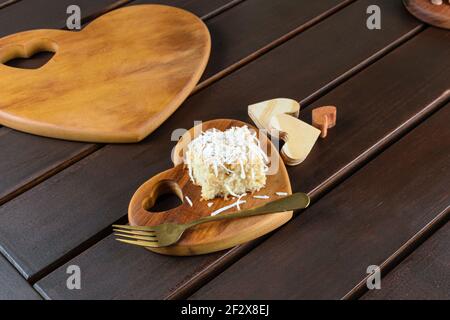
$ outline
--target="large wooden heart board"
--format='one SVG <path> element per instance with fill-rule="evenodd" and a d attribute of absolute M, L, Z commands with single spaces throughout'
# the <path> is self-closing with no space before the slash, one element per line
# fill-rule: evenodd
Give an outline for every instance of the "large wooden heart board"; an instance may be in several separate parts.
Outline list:
<path fill-rule="evenodd" d="M 174 167 L 151 178 L 138 189 L 130 202 L 128 216 L 130 225 L 137 226 L 149 226 L 169 222 L 185 223 L 208 215 L 217 210 L 233 203 L 236 199 L 227 199 L 219 198 L 209 201 L 201 200 L 201 187 L 192 184 L 182 159 L 185 146 L 202 131 L 214 128 L 222 131 L 234 126 L 240 127 L 245 125 L 255 130 L 252 126 L 236 120 L 220 119 L 203 123 L 201 128 L 193 128 L 180 139 L 174 151 Z M 203 224 L 186 231 L 179 242 L 172 246 L 161 248 L 148 248 L 155 252 L 172 255 L 197 255 L 226 249 L 259 237 L 281 226 L 292 218 L 293 211 L 246 218 L 220 221 Z M 273 170 L 273 175 L 268 175 L 266 187 L 253 195 L 268 195 L 270 199 L 258 199 L 249 194 L 242 199 L 248 201 L 241 205 L 241 209 L 248 209 L 276 199 L 280 197 L 276 192 L 292 193 L 290 182 L 285 166 L 276 149 L 263 133 L 258 136 L 262 145 L 267 145 L 267 153 L 272 160 L 278 162 L 278 170 Z M 182 202 L 180 206 L 167 211 L 157 212 L 150 212 L 160 194 L 173 193 L 177 195 Z M 193 207 L 185 200 L 186 195 L 192 200 Z M 220 214 L 236 212 L 236 207 Z M 210 202 L 214 204 L 210 207 L 206 205 Z"/>
<path fill-rule="evenodd" d="M 211 47 L 208 29 L 201 20 L 189 12 L 176 8 L 158 5 L 136 5 L 113 11 L 100 17 L 79 32 L 58 30 L 33 30 L 16 34 L 0 39 L 0 124 L 26 132 L 50 137 L 81 141 L 119 143 L 140 141 L 154 130 L 174 112 L 191 92 L 200 78 L 207 64 Z M 51 60 L 39 69 L 29 70 L 5 66 L 5 62 L 18 57 L 27 58 L 40 51 L 56 52 Z"/>

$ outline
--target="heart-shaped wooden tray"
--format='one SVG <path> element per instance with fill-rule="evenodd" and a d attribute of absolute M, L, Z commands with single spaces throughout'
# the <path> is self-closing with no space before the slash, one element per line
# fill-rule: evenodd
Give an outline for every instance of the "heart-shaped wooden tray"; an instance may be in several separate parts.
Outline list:
<path fill-rule="evenodd" d="M 209 201 L 201 200 L 201 188 L 192 184 L 188 172 L 183 163 L 183 153 L 186 145 L 203 131 L 213 128 L 223 131 L 234 126 L 239 127 L 246 125 L 251 129 L 259 131 L 252 126 L 237 120 L 221 119 L 206 122 L 188 131 L 180 140 L 174 150 L 174 167 L 155 176 L 143 184 L 136 192 L 130 202 L 128 216 L 130 225 L 137 226 L 150 226 L 168 222 L 184 223 L 209 215 L 216 210 L 231 204 L 237 200 L 219 198 Z M 291 219 L 293 211 L 246 218 L 206 223 L 186 231 L 180 241 L 173 246 L 161 248 L 148 248 L 155 252 L 171 255 L 197 255 L 226 249 L 259 237 L 279 227 Z M 241 209 L 248 209 L 279 198 L 276 192 L 292 193 L 290 182 L 285 166 L 276 149 L 264 133 L 260 132 L 258 136 L 262 146 L 267 146 L 267 153 L 272 162 L 271 167 L 272 174 L 268 175 L 266 187 L 253 195 L 268 195 L 270 199 L 258 199 L 249 194 L 244 198 L 247 202 L 241 205 Z M 172 192 L 177 195 L 182 202 L 180 206 L 167 211 L 159 212 L 153 212 L 147 211 L 153 207 L 159 195 Z M 193 207 L 185 200 L 186 195 L 192 200 Z M 236 207 L 220 214 L 236 212 Z M 207 202 L 212 202 L 214 206 L 208 207 Z"/>
<path fill-rule="evenodd" d="M 435 5 L 431 3 L 431 0 L 403 0 L 405 6 L 409 12 L 417 18 L 427 23 L 440 28 L 450 29 L 450 5 L 447 1 L 449 0 L 443 0 L 443 3 L 440 5 Z"/>
<path fill-rule="evenodd" d="M 50 137 L 81 141 L 119 143 L 140 141 L 152 132 L 174 112 L 191 92 L 202 75 L 209 57 L 211 44 L 208 29 L 200 19 L 189 12 L 176 8 L 158 5 L 136 5 L 113 11 L 98 18 L 80 32 L 57 30 L 32 30 L 0 38 L 0 124 L 26 132 Z M 29 70 L 5 66 L 5 62 L 18 57 L 27 58 L 40 51 L 51 51 L 55 53 L 51 60 L 39 69 Z"/>

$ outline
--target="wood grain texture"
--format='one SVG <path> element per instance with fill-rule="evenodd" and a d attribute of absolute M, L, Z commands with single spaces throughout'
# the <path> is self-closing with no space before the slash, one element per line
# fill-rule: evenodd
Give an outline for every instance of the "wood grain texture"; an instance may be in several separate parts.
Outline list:
<path fill-rule="evenodd" d="M 0 300 L 35 300 L 42 299 L 33 288 L 31 285 L 26 282 L 7 260 L 1 256 L 0 257 Z"/>
<path fill-rule="evenodd" d="M 69 263 L 77 263 L 83 271 L 83 290 L 67 290 L 61 280 L 67 279 L 66 266 L 57 269 L 54 273 L 33 285 L 37 291 L 47 299 L 164 299 L 165 295 L 173 290 L 173 286 L 180 282 L 187 276 L 198 275 L 224 253 L 213 253 L 206 255 L 186 257 L 181 257 L 161 255 L 149 252 L 140 247 L 124 245 L 116 241 L 115 237 L 111 235 L 80 255 Z"/>
<path fill-rule="evenodd" d="M 56 172 L 55 169 L 60 168 L 74 159 L 72 156 L 80 157 L 89 149 L 95 146 L 70 142 L 56 141 L 52 144 L 51 140 L 30 135 L 12 131 L 8 129 L 2 129 L 1 143 L 7 153 L 1 153 L 1 172 L 7 172 L 6 178 L 2 182 L 1 202 L 6 201 L 13 197 Z M 69 4 L 63 1 L 53 2 L 53 0 L 40 0 L 27 2 L 27 6 L 16 6 L 0 11 L 0 17 L 1 31 L 10 31 L 31 29 L 40 27 L 47 28 L 64 27 L 66 16 L 61 14 Z M 177 1 L 173 3 L 168 0 L 163 3 L 178 5 L 197 14 L 207 14 L 208 9 L 202 7 L 218 9 L 211 4 L 222 5 L 224 1 L 210 1 L 206 2 L 202 0 L 188 1 Z M 88 18 L 112 7 L 120 2 L 109 3 L 98 1 L 94 2 L 90 1 L 71 2 L 82 7 L 82 18 Z M 36 59 L 15 61 L 14 66 L 23 68 L 32 67 L 47 57 L 43 55 Z M 42 7 L 48 8 L 39 15 L 33 15 L 29 13 L 38 11 Z M 28 164 L 30 170 L 24 170 Z M 10 20 L 11 17 L 17 17 L 17 19 Z M 10 160 L 17 159 L 16 163 Z M 25 16 L 29 18 L 21 20 Z M 62 155 L 66 152 L 66 157 Z M 126 196 L 131 197 L 131 193 Z M 29 166 L 30 162 L 34 165 Z M 6 22 L 3 26 L 2 22 Z"/>
<path fill-rule="evenodd" d="M 209 20 L 208 25 L 213 40 L 212 45 L 212 51 L 209 63 L 202 79 L 204 80 L 212 76 L 222 70 L 241 60 L 300 26 L 307 23 L 337 6 L 348 1 L 342 0 L 302 1 L 282 0 L 246 0 L 235 8 Z"/>
<path fill-rule="evenodd" d="M 19 32 L 32 29 L 61 29 L 66 28 L 66 21 L 69 15 L 66 13 L 68 5 L 78 5 L 81 9 L 81 17 L 82 27 L 96 16 L 123 5 L 124 0 L 108 0 L 92 1 L 86 0 L 72 1 L 60 0 L 62 1 L 48 0 L 36 0 L 16 3 L 12 6 L 0 11 L 0 37 Z M 20 68 L 36 68 L 46 62 L 51 58 L 53 53 L 47 52 L 39 52 L 30 59 L 14 59 L 8 62 L 8 65 Z"/>
<path fill-rule="evenodd" d="M 162 4 L 176 7 L 184 9 L 189 11 L 204 19 L 217 11 L 228 8 L 240 2 L 236 0 L 187 0 L 138 0 L 130 3 L 131 5 L 142 4 Z"/>
<path fill-rule="evenodd" d="M 397 131 L 410 124 L 411 119 L 426 112 L 429 104 L 447 88 L 446 78 L 450 69 L 439 61 L 448 54 L 446 33 L 430 30 L 413 41 L 372 66 L 334 94 L 330 94 L 318 101 L 317 105 L 325 105 L 332 102 L 340 106 L 339 124 L 328 138 L 318 143 L 318 147 L 302 165 L 288 170 L 294 190 L 304 190 L 314 195 L 327 188 L 332 177 L 338 177 L 352 170 L 358 163 L 382 145 L 394 138 Z M 99 152 L 95 157 L 77 164 L 78 174 L 63 175 L 64 183 L 50 180 L 38 190 L 23 196 L 20 201 L 10 202 L 8 210 L 0 211 L 6 218 L 8 211 L 21 211 L 33 205 L 37 212 L 45 212 L 49 218 L 69 208 L 76 209 L 75 215 L 86 217 L 75 224 L 78 233 L 72 232 L 69 237 L 55 229 L 56 225 L 45 230 L 55 237 L 62 237 L 73 245 L 96 230 L 91 224 L 104 225 L 125 212 L 131 191 L 145 181 L 146 177 L 170 167 L 169 159 L 158 157 L 154 152 L 168 153 L 173 145 L 167 144 L 171 128 L 191 125 L 193 119 L 204 119 L 217 117 L 217 111 L 210 110 L 209 106 L 221 106 L 221 115 L 246 118 L 246 104 L 236 103 L 233 98 L 245 84 L 251 84 L 252 90 L 259 90 L 259 99 L 264 94 L 260 88 L 264 87 L 268 90 L 273 87 L 263 85 L 264 81 L 270 84 L 270 79 L 261 76 L 266 71 L 268 63 L 259 67 L 259 60 L 238 73 L 223 80 L 192 97 L 201 108 L 196 109 L 196 114 L 178 111 L 144 143 L 135 146 L 107 147 Z M 185 290 L 210 277 L 212 271 L 216 272 L 240 256 L 240 247 L 221 253 L 180 260 L 175 258 L 149 254 L 140 250 L 127 250 L 111 236 L 67 263 L 78 264 L 83 268 L 85 276 L 93 280 L 82 292 L 66 291 L 61 282 L 65 274 L 66 264 L 38 282 L 36 286 L 53 298 L 67 298 L 74 299 L 86 297 L 109 298 L 165 298 L 180 290 Z M 303 42 L 300 35 L 296 47 L 288 46 L 290 50 L 316 45 L 316 39 L 329 36 L 324 42 L 332 41 L 338 37 L 328 30 L 341 30 L 336 26 L 349 19 L 345 14 L 335 21 L 337 25 L 324 28 L 328 33 L 315 34 L 314 41 Z M 7 251 L 25 253 L 20 260 L 20 265 L 42 258 L 43 250 L 39 256 L 21 244 Z M 304 83 L 302 74 L 308 73 L 308 63 L 302 66 L 304 73 L 294 73 L 297 77 L 277 77 L 279 87 L 291 87 L 291 82 Z M 68 246 L 60 246 L 46 252 L 40 264 L 60 255 Z M 277 53 L 276 58 L 267 56 L 279 68 L 290 61 L 298 61 L 298 55 L 292 54 L 296 60 L 283 59 L 283 53 Z M 39 198 L 48 193 L 56 194 L 58 198 L 52 206 Z M 93 180 L 86 184 L 86 177 L 106 174 L 115 171 L 97 183 Z M 81 199 L 87 199 L 95 189 L 96 203 L 84 203 Z M 438 59 L 428 60 L 424 53 L 430 51 L 438 55 Z M 35 241 L 45 243 L 29 229 Z M 104 187 L 104 181 L 114 187 L 113 191 Z M 325 78 L 313 78 L 318 83 L 323 83 Z M 375 85 L 374 90 L 369 91 L 362 89 Z M 97 218 L 80 224 L 93 215 Z M 409 68 L 413 60 L 418 68 Z M 13 222 L 17 217 L 10 216 L 7 221 Z M 163 274 L 151 270 L 166 270 Z M 401 22 L 394 30 L 400 30 Z M 304 116 L 311 113 L 307 108 Z M 323 71 L 321 77 L 329 76 Z M 94 215 L 99 210 L 103 215 Z M 125 278 L 110 275 L 125 275 Z M 369 111 L 370 120 L 364 110 Z M 133 261 L 129 265 L 122 261 Z M 71 190 L 79 190 L 75 195 Z M 153 284 L 146 287 L 142 283 Z M 254 79 L 263 82 L 257 84 Z M 64 198 L 65 204 L 60 203 Z"/>
<path fill-rule="evenodd" d="M 83 154 L 93 149 L 93 145 L 77 143 L 70 143 L 63 141 L 57 141 L 50 139 L 46 139 L 18 132 L 8 128 L 0 128 L 0 170 L 1 174 L 0 185 L 0 205 L 22 189 L 27 187 L 30 183 L 34 183 L 49 172 L 78 157 L 82 157 Z"/>
<path fill-rule="evenodd" d="M 339 299 L 343 297 L 367 276 L 366 270 L 369 265 L 381 265 L 403 245 L 417 234 L 438 216 L 444 214 L 450 203 L 448 192 L 450 185 L 450 129 L 447 124 L 450 114 L 450 105 L 448 105 L 332 191 L 285 227 L 201 289 L 192 297 L 196 299 L 327 299 Z M 259 281 L 263 276 L 266 281 Z"/>
<path fill-rule="evenodd" d="M 171 115 L 192 91 L 206 66 L 210 50 L 210 37 L 207 29 L 201 20 L 186 11 L 167 6 L 153 5 L 140 5 L 119 9 L 104 15 L 79 32 L 52 30 L 34 30 L 16 34 L 0 39 L 0 63 L 16 57 L 27 58 L 42 50 L 55 52 L 54 57 L 44 66 L 36 70 L 23 70 L 0 65 L 0 84 L 4 91 L 0 103 L 0 123 L 18 130 L 39 135 L 70 140 L 98 142 L 136 142 L 142 140 Z"/>
<path fill-rule="evenodd" d="M 5 7 L 15 3 L 21 0 L 2 0 L 0 3 L 0 9 L 5 8 Z"/>
<path fill-rule="evenodd" d="M 445 1 L 442 5 L 433 5 L 430 0 L 403 0 L 404 3 L 409 12 L 419 19 L 427 23 L 441 28 L 450 29 L 450 4 Z"/>
<path fill-rule="evenodd" d="M 428 239 L 399 265 L 382 279 L 382 285 L 380 290 L 371 290 L 362 297 L 363 300 L 398 300 L 402 299 L 415 300 L 450 300 L 450 224 L 448 221 L 446 224 Z"/>
<path fill-rule="evenodd" d="M 230 204 L 236 200 L 219 198 L 208 201 L 201 201 L 201 188 L 192 183 L 183 162 L 183 151 L 187 145 L 182 141 L 190 142 L 201 133 L 213 128 L 222 131 L 235 127 L 247 126 L 257 132 L 259 140 L 262 146 L 267 146 L 267 154 L 273 165 L 277 167 L 275 174 L 267 175 L 266 186 L 252 195 L 268 195 L 270 199 L 256 199 L 249 195 L 242 199 L 247 202 L 240 206 L 242 210 L 254 208 L 278 198 L 276 192 L 292 193 L 288 174 L 278 152 L 267 137 L 264 132 L 260 132 L 253 126 L 240 121 L 225 119 L 219 119 L 202 123 L 197 127 L 189 130 L 178 143 L 174 152 L 178 153 L 174 159 L 175 167 L 158 174 L 147 181 L 137 190 L 130 202 L 128 213 L 130 225 L 139 226 L 145 225 L 150 226 L 165 223 L 187 223 L 209 215 L 213 212 Z M 292 218 L 292 211 L 242 219 L 226 220 L 203 224 L 187 230 L 179 242 L 169 247 L 157 248 L 149 248 L 149 250 L 159 253 L 171 255 L 196 255 L 219 251 L 247 242 L 266 234 L 281 226 Z M 180 206 L 164 211 L 150 213 L 143 205 L 155 204 L 162 191 L 176 192 L 183 202 Z M 183 197 L 189 197 L 193 204 L 192 208 Z M 227 211 L 229 213 L 237 212 L 236 207 Z M 212 202 L 214 206 L 207 207 L 207 202 Z"/>
<path fill-rule="evenodd" d="M 14 9 L 9 7 L 7 12 L 4 10 L 0 11 L 0 23 L 4 22 L 12 22 L 4 24 L 0 30 L 10 30 L 9 27 L 14 26 L 21 26 L 20 30 L 38 27 L 52 28 L 55 27 L 63 27 L 65 22 L 61 13 L 62 9 L 59 4 L 66 5 L 65 3 L 59 1 L 57 6 L 51 5 L 43 0 L 31 2 L 26 6 L 15 4 Z M 394 13 L 387 15 L 386 19 L 393 28 L 386 30 L 386 33 L 379 34 L 375 37 L 371 36 L 375 40 L 373 49 L 366 50 L 362 45 L 363 50 L 359 52 L 354 56 L 349 57 L 349 62 L 354 58 L 361 60 L 364 57 L 369 56 L 377 49 L 388 43 L 400 35 L 405 33 L 409 30 L 417 25 L 414 20 L 401 13 L 402 8 L 394 3 L 386 1 L 378 3 L 389 13 Z M 177 1 L 175 2 L 167 2 L 167 4 L 178 5 L 199 15 L 205 12 L 201 7 L 208 4 L 208 8 L 212 2 L 198 1 Z M 82 14 L 92 14 L 101 9 L 97 6 L 98 2 L 86 2 L 80 1 L 75 3 L 79 5 L 83 8 Z M 302 17 L 302 21 L 306 21 L 311 14 L 308 10 L 304 10 L 301 6 L 303 6 L 302 2 L 298 2 L 299 7 L 296 15 L 296 19 Z M 361 6 L 352 6 L 348 12 L 347 17 L 356 16 L 362 9 L 367 4 L 363 2 Z M 30 60 L 21 61 L 15 66 L 22 67 L 32 66 L 40 63 L 40 58 L 37 62 L 34 59 Z M 227 27 L 231 27 L 227 20 L 222 20 L 216 23 L 215 27 L 223 30 L 219 34 L 224 32 Z M 45 12 L 45 17 L 41 17 L 43 13 L 40 15 L 30 15 L 29 11 L 37 11 L 40 7 L 46 5 L 47 9 Z M 346 64 L 343 69 L 333 70 L 328 79 L 331 79 L 350 67 L 352 64 Z M 232 42 L 228 45 L 221 39 L 221 46 L 226 46 L 230 48 L 221 52 L 233 51 L 238 49 Z M 258 34 L 257 30 L 262 28 L 265 24 L 266 20 L 259 22 L 263 25 L 251 25 L 257 29 L 247 29 L 252 32 Z M 23 21 L 19 19 L 14 23 L 8 19 L 15 16 L 20 17 L 29 16 L 30 18 Z M 334 68 L 342 63 L 342 61 L 332 61 L 326 68 Z M 285 93 L 294 94 L 300 96 L 297 92 L 297 88 L 292 87 L 288 92 L 287 89 Z M 14 140 L 7 139 L 3 142 L 12 146 L 16 145 Z M 333 30 L 323 30 L 327 28 L 323 28 L 314 35 L 319 38 L 321 32 L 329 32 Z M 310 56 L 320 54 L 321 50 L 314 51 L 312 46 L 313 51 Z M 357 37 L 367 37 L 367 32 L 364 32 Z M 242 8 L 239 6 L 229 11 L 238 11 Z M 36 140 L 32 138 L 30 143 L 37 144 Z M 28 161 L 32 161 L 38 163 L 32 156 Z M 52 158 L 52 153 L 48 152 L 47 157 Z M 252 99 L 246 99 L 251 102 L 257 101 Z M 273 6 L 269 2 L 264 5 Z M 346 30 L 350 30 L 353 26 L 349 26 Z M 313 41 L 313 37 L 310 37 L 309 41 Z M 321 47 L 329 51 L 328 47 Z M 300 73 L 303 67 L 298 68 Z M 324 83 L 316 83 L 319 86 Z M 11 135 L 2 137 L 5 139 Z M 255 2 L 254 6 L 259 6 Z M 269 11 L 269 9 L 259 9 Z M 357 23 L 363 23 L 363 19 L 361 21 Z M 387 39 L 384 43 L 382 39 Z M 41 60 L 46 58 L 41 56 Z M 16 189 L 21 187 L 17 185 Z M 325 41 L 322 45 L 326 45 Z M 309 88 L 304 92 L 308 92 Z M 290 59 L 295 59 L 291 56 Z"/>

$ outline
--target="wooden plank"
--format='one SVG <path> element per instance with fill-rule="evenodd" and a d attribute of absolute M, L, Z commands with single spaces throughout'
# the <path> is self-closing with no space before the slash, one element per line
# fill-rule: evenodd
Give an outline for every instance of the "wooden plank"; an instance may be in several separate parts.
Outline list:
<path fill-rule="evenodd" d="M 94 147 L 93 145 L 77 143 L 70 143 L 63 141 L 42 138 L 25 134 L 6 128 L 0 128 L 0 172 L 2 173 L 0 181 L 0 204 L 5 202 L 33 184 L 37 183 L 52 172 L 70 164 L 80 158 L 87 153 L 92 152 Z"/>
<path fill-rule="evenodd" d="M 0 257 L 0 300 L 35 300 L 42 299 L 32 287 L 31 285 L 27 283 L 7 260 L 1 256 Z"/>
<path fill-rule="evenodd" d="M 249 121 L 246 115 L 246 104 L 278 96 L 307 96 L 336 75 L 326 72 L 334 65 L 340 65 L 336 60 L 326 63 L 331 57 L 322 54 L 323 59 L 315 62 L 325 70 L 315 77 L 310 77 L 317 65 L 310 71 L 311 60 L 303 61 L 297 57 L 314 56 L 314 52 L 326 51 L 335 44 L 333 39 L 346 40 L 345 34 L 352 30 L 357 33 L 359 24 L 345 24 L 355 12 L 349 7 L 325 23 L 305 33 L 238 72 L 191 97 L 186 108 L 182 108 L 148 140 L 141 144 L 133 146 L 109 146 L 97 153 L 94 159 L 87 159 L 79 164 L 78 174 L 83 173 L 80 177 L 70 175 L 64 177 L 64 184 L 56 182 L 49 185 L 41 185 L 41 191 L 26 196 L 16 203 L 11 202 L 9 211 L 21 211 L 33 204 L 38 211 L 51 217 L 67 208 L 73 208 L 77 215 L 92 219 L 87 223 L 76 222 L 77 229 L 67 237 L 61 232 L 51 231 L 52 235 L 76 244 L 74 236 L 81 240 L 96 230 L 92 225 L 103 226 L 126 211 L 128 201 L 137 186 L 154 174 L 170 167 L 168 155 L 173 144 L 167 143 L 174 128 L 189 128 L 195 119 L 208 119 L 220 117 L 238 118 Z M 389 56 L 354 78 L 347 87 L 344 95 L 341 90 L 335 95 L 326 96 L 320 103 L 337 103 L 339 110 L 339 124 L 326 140 L 320 142 L 309 160 L 300 166 L 289 169 L 294 190 L 316 193 L 330 178 L 346 174 L 359 163 L 361 159 L 373 153 L 380 145 L 392 140 L 401 129 L 410 125 L 414 118 L 430 109 L 429 104 L 446 89 L 445 78 L 450 67 L 437 62 L 448 53 L 447 35 L 444 31 L 430 30 Z M 98 297 L 126 297 L 132 291 L 135 298 L 162 298 L 172 295 L 174 291 L 189 289 L 199 281 L 207 278 L 212 270 L 219 269 L 241 254 L 241 247 L 225 252 L 199 257 L 182 259 L 151 254 L 145 251 L 115 243 L 111 236 L 69 262 L 81 265 L 86 277 L 97 280 L 80 292 L 68 292 L 59 286 L 63 275 L 64 266 L 37 283 L 37 287 L 53 298 Z M 65 205 L 58 201 L 52 206 L 35 201 L 48 192 L 57 193 L 59 199 L 65 199 Z M 367 35 L 360 38 L 358 49 L 372 44 Z M 109 177 L 97 182 L 85 178 L 106 173 Z M 82 203 L 94 190 L 96 195 L 95 203 Z M 307 83 L 308 77 L 316 86 L 303 89 L 298 83 Z M 387 26 L 402 18 L 401 11 L 391 15 L 393 19 Z M 38 256 L 29 251 L 26 259 L 21 261 L 32 261 Z M 339 61 L 350 64 L 345 57 L 357 60 L 350 52 Z M 404 20 L 396 25 L 393 30 L 401 30 L 405 25 Z M 424 52 L 432 52 L 438 59 L 428 59 Z M 9 252 L 22 252 L 27 249 L 22 245 Z M 32 236 L 35 242 L 44 243 L 39 237 Z M 277 87 L 270 85 L 273 78 L 277 79 Z M 287 94 L 280 94 L 280 88 L 287 88 Z M 418 68 L 408 68 L 413 60 Z M 95 219 L 89 218 L 101 211 L 103 215 L 97 215 Z M 317 47 L 317 39 L 323 39 L 321 45 Z M 376 85 L 373 91 L 363 89 Z M 367 106 L 367 114 L 360 106 Z M 307 118 L 308 109 L 301 116 Z M 290 67 L 293 72 L 283 72 Z M 295 72 L 294 67 L 304 72 Z M 406 75 L 400 74 L 409 69 Z M 271 77 L 263 76 L 267 72 Z M 241 90 L 246 87 L 252 90 Z"/>
<path fill-rule="evenodd" d="M 441 219 L 446 215 L 450 202 L 448 191 L 450 187 L 450 129 L 448 125 L 450 103 L 409 134 L 332 191 L 294 220 L 193 295 L 193 299 L 271 299 L 341 299 L 361 283 L 365 283 L 367 268 L 371 265 L 384 267 L 385 261 L 398 254 L 399 248 L 429 227 L 430 222 Z M 405 96 L 396 90 L 400 98 Z M 384 103 L 385 110 L 391 108 Z"/>
<path fill-rule="evenodd" d="M 65 27 L 68 16 L 66 12 L 69 5 L 76 5 L 80 6 L 82 17 L 84 19 L 88 17 L 97 15 L 105 10 L 105 8 L 113 8 L 115 4 L 125 2 L 122 0 L 98 0 L 94 1 L 88 0 L 24 0 L 3 8 L 0 12 L 0 37 L 22 31 L 33 29 L 49 28 L 58 29 Z"/>
<path fill-rule="evenodd" d="M 0 3 L 0 9 L 5 8 L 5 7 L 15 3 L 21 0 L 2 0 Z"/>
<path fill-rule="evenodd" d="M 246 0 L 237 7 L 209 20 L 208 25 L 213 40 L 210 62 L 203 76 L 204 80 L 240 61 L 295 29 L 301 30 L 302 26 L 314 20 L 319 20 L 352 1 L 342 0 L 327 0 L 306 2 L 302 1 L 282 0 Z"/>
<path fill-rule="evenodd" d="M 210 15 L 210 14 L 219 10 L 231 7 L 243 1 L 244 0 L 210 0 L 206 1 L 198 0 L 138 0 L 130 3 L 129 5 L 148 4 L 160 4 L 173 6 L 181 8 L 189 11 L 204 19 Z"/>
<path fill-rule="evenodd" d="M 397 300 L 403 299 L 414 300 L 450 300 L 450 294 L 450 223 L 448 222 L 428 239 L 423 244 L 392 271 L 382 278 L 380 290 L 371 290 L 362 297 L 363 300 L 378 300 L 382 299 Z"/>

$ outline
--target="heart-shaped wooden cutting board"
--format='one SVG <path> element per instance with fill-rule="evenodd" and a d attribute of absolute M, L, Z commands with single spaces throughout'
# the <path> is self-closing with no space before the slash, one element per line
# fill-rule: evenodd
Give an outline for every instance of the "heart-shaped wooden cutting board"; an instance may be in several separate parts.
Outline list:
<path fill-rule="evenodd" d="M 211 43 L 208 29 L 200 19 L 187 11 L 167 6 L 155 5 L 136 5 L 113 11 L 100 17 L 79 32 L 56 30 L 33 30 L 16 34 L 0 39 L 0 124 L 26 132 L 50 137 L 81 141 L 119 143 L 140 141 L 152 132 L 175 111 L 195 87 L 205 69 L 210 53 Z M 51 51 L 55 53 L 51 60 L 41 68 L 33 70 L 10 67 L 3 64 L 13 58 L 22 57 L 27 58 L 40 51 Z"/>
<path fill-rule="evenodd" d="M 188 170 L 183 165 L 183 153 L 187 144 L 203 131 L 214 128 L 223 131 L 234 126 L 239 127 L 246 125 L 253 130 L 258 130 L 242 121 L 224 119 L 220 119 L 206 122 L 188 131 L 179 141 L 174 151 L 174 167 L 155 176 L 142 185 L 136 192 L 130 202 L 128 216 L 130 225 L 137 226 L 147 226 L 156 225 L 166 222 L 184 223 L 198 219 L 233 203 L 237 200 L 232 198 L 226 200 L 220 197 L 210 201 L 201 200 L 201 188 L 190 181 Z M 178 243 L 169 247 L 157 248 L 148 248 L 154 252 L 171 255 L 195 255 L 208 253 L 229 248 L 257 238 L 281 226 L 292 218 L 292 211 L 288 212 L 278 213 L 239 219 L 225 220 L 202 224 L 186 231 Z M 262 146 L 267 146 L 267 154 L 271 160 L 271 166 L 267 178 L 266 187 L 253 195 L 248 194 L 243 199 L 247 202 L 241 205 L 241 209 L 249 209 L 280 198 L 279 192 L 290 194 L 292 193 L 290 182 L 286 168 L 276 149 L 263 132 L 259 132 L 258 137 Z M 158 196 L 165 193 L 173 193 L 179 197 L 182 202 L 180 206 L 166 211 L 158 212 L 151 212 L 151 207 L 157 202 Z M 235 213 L 237 208 L 233 208 L 219 214 Z M 268 199 L 255 198 L 255 196 L 268 196 Z M 186 199 L 186 195 L 192 202 L 192 207 Z M 210 208 L 207 203 L 213 203 Z"/>

